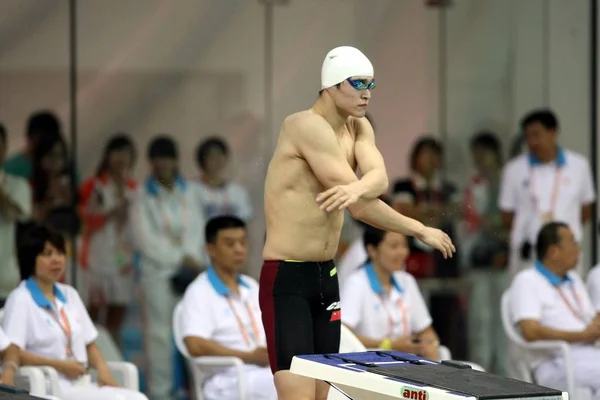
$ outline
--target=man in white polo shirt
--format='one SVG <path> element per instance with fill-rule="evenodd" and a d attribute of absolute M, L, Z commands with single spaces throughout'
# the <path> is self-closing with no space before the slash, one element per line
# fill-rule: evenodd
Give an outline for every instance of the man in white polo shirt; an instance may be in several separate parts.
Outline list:
<path fill-rule="evenodd" d="M 564 223 L 552 222 L 543 226 L 537 238 L 536 249 L 539 259 L 532 267 L 518 273 L 515 277 L 510 289 L 510 312 L 513 323 L 519 326 L 523 338 L 528 341 L 549 340 L 561 340 L 570 344 L 573 372 L 576 386 L 591 388 L 596 391 L 595 399 L 600 399 L 600 348 L 594 345 L 600 340 L 600 315 L 594 310 L 582 279 L 573 270 L 578 263 L 579 247 L 571 229 Z M 564 360 L 560 355 L 540 355 L 531 361 L 537 384 L 563 390 L 567 389 Z"/>
<path fill-rule="evenodd" d="M 572 151 L 561 148 L 557 143 L 559 124 L 553 112 L 548 110 L 536 110 L 525 116 L 521 123 L 530 152 L 514 158 L 504 167 L 499 199 L 504 225 L 511 230 L 510 241 L 510 269 L 513 275 L 530 261 L 534 259 L 534 243 L 540 227 L 550 221 L 561 221 L 567 223 L 573 231 L 577 241 L 582 241 L 583 225 L 590 219 L 593 205 L 596 199 L 590 164 L 585 157 Z"/>
<path fill-rule="evenodd" d="M 277 396 L 269 363 L 258 298 L 258 283 L 253 278 L 239 273 L 246 263 L 248 249 L 245 223 L 237 217 L 221 216 L 212 219 L 207 223 L 205 231 L 207 244 L 206 248 L 213 264 L 207 271 L 199 275 L 187 289 L 182 301 L 183 313 L 182 333 L 186 347 L 191 356 L 231 356 L 240 358 L 246 365 L 246 371 L 248 398 L 259 400 L 276 400 Z M 207 400 L 237 400 L 237 375 L 233 369 L 222 371 L 205 371 L 207 379 L 204 388 L 204 395 Z"/>
<path fill-rule="evenodd" d="M 30 217 L 31 209 L 31 193 L 29 185 L 27 181 L 19 177 L 8 174 L 0 169 L 0 277 L 0 307 L 2 307 L 6 299 L 12 290 L 17 287 L 20 281 L 19 272 L 16 259 L 16 226 L 18 222 L 22 222 L 26 220 Z M 4 127 L 0 122 L 0 165 L 2 165 L 5 157 L 7 146 L 7 134 Z"/>

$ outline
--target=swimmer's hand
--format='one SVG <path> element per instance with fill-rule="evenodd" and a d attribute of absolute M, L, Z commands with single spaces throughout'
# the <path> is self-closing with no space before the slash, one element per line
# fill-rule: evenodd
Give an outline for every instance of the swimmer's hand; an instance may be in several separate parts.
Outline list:
<path fill-rule="evenodd" d="M 418 239 L 427 245 L 438 250 L 443 254 L 444 258 L 451 258 L 456 249 L 451 240 L 449 236 L 441 230 L 429 227 L 425 227 L 419 235 L 417 235 L 417 239 Z"/>
<path fill-rule="evenodd" d="M 317 195 L 316 200 L 320 205 L 320 209 L 329 212 L 336 210 L 342 210 L 357 202 L 364 193 L 364 190 L 355 183 L 335 186 Z"/>

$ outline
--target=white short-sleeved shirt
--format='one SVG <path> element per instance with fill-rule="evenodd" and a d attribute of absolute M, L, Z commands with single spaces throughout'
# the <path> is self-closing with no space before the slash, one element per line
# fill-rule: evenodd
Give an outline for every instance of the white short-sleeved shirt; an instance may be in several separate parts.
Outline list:
<path fill-rule="evenodd" d="M 512 160 L 504 167 L 499 199 L 499 206 L 502 211 L 516 213 L 511 232 L 511 246 L 518 249 L 527 240 L 532 244 L 536 242 L 538 232 L 543 224 L 542 214 L 551 212 L 554 220 L 567 223 L 573 231 L 577 240 L 581 240 L 583 233 L 581 219 L 581 207 L 593 203 L 596 199 L 593 179 L 589 163 L 585 157 L 572 151 L 560 149 L 556 161 L 542 165 L 532 154 L 522 155 Z M 556 199 L 552 208 L 554 192 Z"/>
<path fill-rule="evenodd" d="M 23 350 L 43 357 L 64 360 L 68 358 L 67 351 L 69 341 L 63 327 L 62 310 L 66 316 L 71 333 L 71 348 L 74 359 L 87 365 L 87 346 L 96 340 L 98 333 L 77 291 L 71 286 L 58 283 L 53 287 L 56 300 L 56 308 L 46 298 L 33 278 L 29 278 L 21 283 L 9 296 L 5 305 L 2 327 L 12 342 Z M 61 383 L 69 382 L 66 378 L 61 377 Z"/>
<path fill-rule="evenodd" d="M 166 191 L 154 178 L 149 178 L 138 191 L 134 200 L 130 215 L 132 232 L 136 249 L 140 255 L 141 273 L 143 280 L 166 279 L 173 275 L 181 265 L 183 258 L 189 256 L 201 263 L 206 262 L 207 258 L 204 251 L 204 220 L 197 210 L 195 195 L 189 182 L 177 176 L 173 191 Z"/>
<path fill-rule="evenodd" d="M 250 220 L 253 216 L 253 210 L 249 195 L 245 188 L 233 182 L 229 182 L 218 188 L 212 187 L 198 180 L 193 183 L 194 189 L 196 193 L 198 205 L 202 214 L 207 221 L 215 217 L 225 215 L 233 215 L 245 221 Z"/>
<path fill-rule="evenodd" d="M 12 343 L 9 338 L 5 333 L 3 329 L 0 328 L 0 351 L 5 351 Z"/>
<path fill-rule="evenodd" d="M 20 279 L 16 256 L 15 229 L 16 225 L 15 221 L 5 219 L 0 213 L 0 277 L 0 298 L 6 298 L 9 294 L 19 283 Z M 27 220 L 30 216 L 31 212 L 31 192 L 29 184 L 25 179 L 0 171 L 0 190 L 8 196 L 20 207 L 23 212 L 23 221 Z"/>
<path fill-rule="evenodd" d="M 379 340 L 387 338 L 395 338 L 406 335 L 419 333 L 431 325 L 432 320 L 421 293 L 413 276 L 403 271 L 394 272 L 392 276 L 392 290 L 385 295 L 372 264 L 367 264 L 347 278 L 341 297 L 342 322 L 353 330 L 359 335 Z"/>
<path fill-rule="evenodd" d="M 211 267 L 205 272 L 201 273 L 187 289 L 182 300 L 183 316 L 182 337 L 198 337 L 216 342 L 222 346 L 232 349 L 249 352 L 259 347 L 266 348 L 266 340 L 262 323 L 258 297 L 259 287 L 257 280 L 245 275 L 240 275 L 238 279 L 239 289 L 239 295 L 235 295 L 222 281 L 215 270 Z M 218 392 L 219 388 L 226 388 L 236 384 L 237 377 L 236 372 L 232 369 L 224 371 L 204 371 L 208 378 L 206 383 L 205 390 L 212 393 Z M 266 369 L 255 365 L 246 365 L 246 369 Z"/>
<path fill-rule="evenodd" d="M 360 237 L 353 242 L 348 248 L 337 263 L 337 268 L 340 290 L 342 290 L 349 276 L 350 276 L 367 261 L 368 255 L 365 249 L 364 241 L 362 237 Z"/>
<path fill-rule="evenodd" d="M 587 285 L 590 297 L 593 305 L 596 311 L 600 313 L 600 263 L 593 268 L 591 270 L 588 275 L 587 280 Z"/>
<path fill-rule="evenodd" d="M 521 320 L 537 320 L 542 325 L 549 328 L 566 331 L 583 331 L 591 321 L 596 313 L 593 308 L 584 283 L 577 273 L 569 272 L 565 279 L 560 278 L 544 267 L 542 263 L 538 261 L 534 266 L 518 273 L 515 277 L 509 290 L 511 320 L 516 325 Z M 547 359 L 543 356 L 532 361 L 535 366 Z M 573 344 L 573 346 L 586 346 L 582 344 Z"/>

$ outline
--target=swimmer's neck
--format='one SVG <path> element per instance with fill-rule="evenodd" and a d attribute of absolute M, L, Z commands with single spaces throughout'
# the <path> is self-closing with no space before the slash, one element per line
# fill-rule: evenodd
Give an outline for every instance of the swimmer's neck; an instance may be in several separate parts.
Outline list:
<path fill-rule="evenodd" d="M 348 119 L 348 116 L 341 114 L 339 110 L 335 105 L 334 101 L 330 98 L 328 94 L 324 93 L 317 99 L 311 110 L 318 115 L 324 118 L 330 125 L 336 134 L 343 132 L 343 129 Z"/>
<path fill-rule="evenodd" d="M 389 292 L 391 288 L 391 282 L 392 274 L 389 272 L 384 268 L 373 262 L 372 263 L 374 270 L 379 282 L 384 290 L 385 294 Z"/>
<path fill-rule="evenodd" d="M 213 265 L 215 271 L 221 280 L 225 285 L 228 288 L 235 294 L 239 294 L 238 275 L 240 275 L 236 272 L 232 272 L 224 268 L 221 268 L 217 266 Z"/>

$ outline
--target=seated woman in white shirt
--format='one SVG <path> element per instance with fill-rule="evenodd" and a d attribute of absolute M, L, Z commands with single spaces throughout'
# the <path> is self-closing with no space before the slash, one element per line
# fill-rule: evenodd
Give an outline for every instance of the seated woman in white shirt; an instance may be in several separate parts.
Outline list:
<path fill-rule="evenodd" d="M 147 400 L 146 396 L 138 392 L 127 389 L 119 388 L 95 342 L 98 334 L 89 316 L 77 291 L 71 286 L 58 283 L 65 271 L 66 259 L 64 238 L 44 227 L 35 226 L 22 234 L 19 239 L 18 250 L 18 260 L 22 282 L 10 295 L 4 308 L 3 328 L 10 340 L 21 349 L 20 358 L 22 365 L 53 366 L 59 373 L 60 398 L 64 400 L 101 400 L 106 399 Z M 98 376 L 97 383 L 92 383 L 90 377 L 90 368 L 95 368 Z"/>
<path fill-rule="evenodd" d="M 406 237 L 400 234 L 382 231 L 369 226 L 365 229 L 363 240 L 369 257 L 364 266 L 347 278 L 341 296 L 342 322 L 355 333 L 359 340 L 368 348 L 378 348 L 419 355 L 426 359 L 439 360 L 439 339 L 431 324 L 432 320 L 414 277 L 403 271 L 405 261 L 409 253 Z"/>

